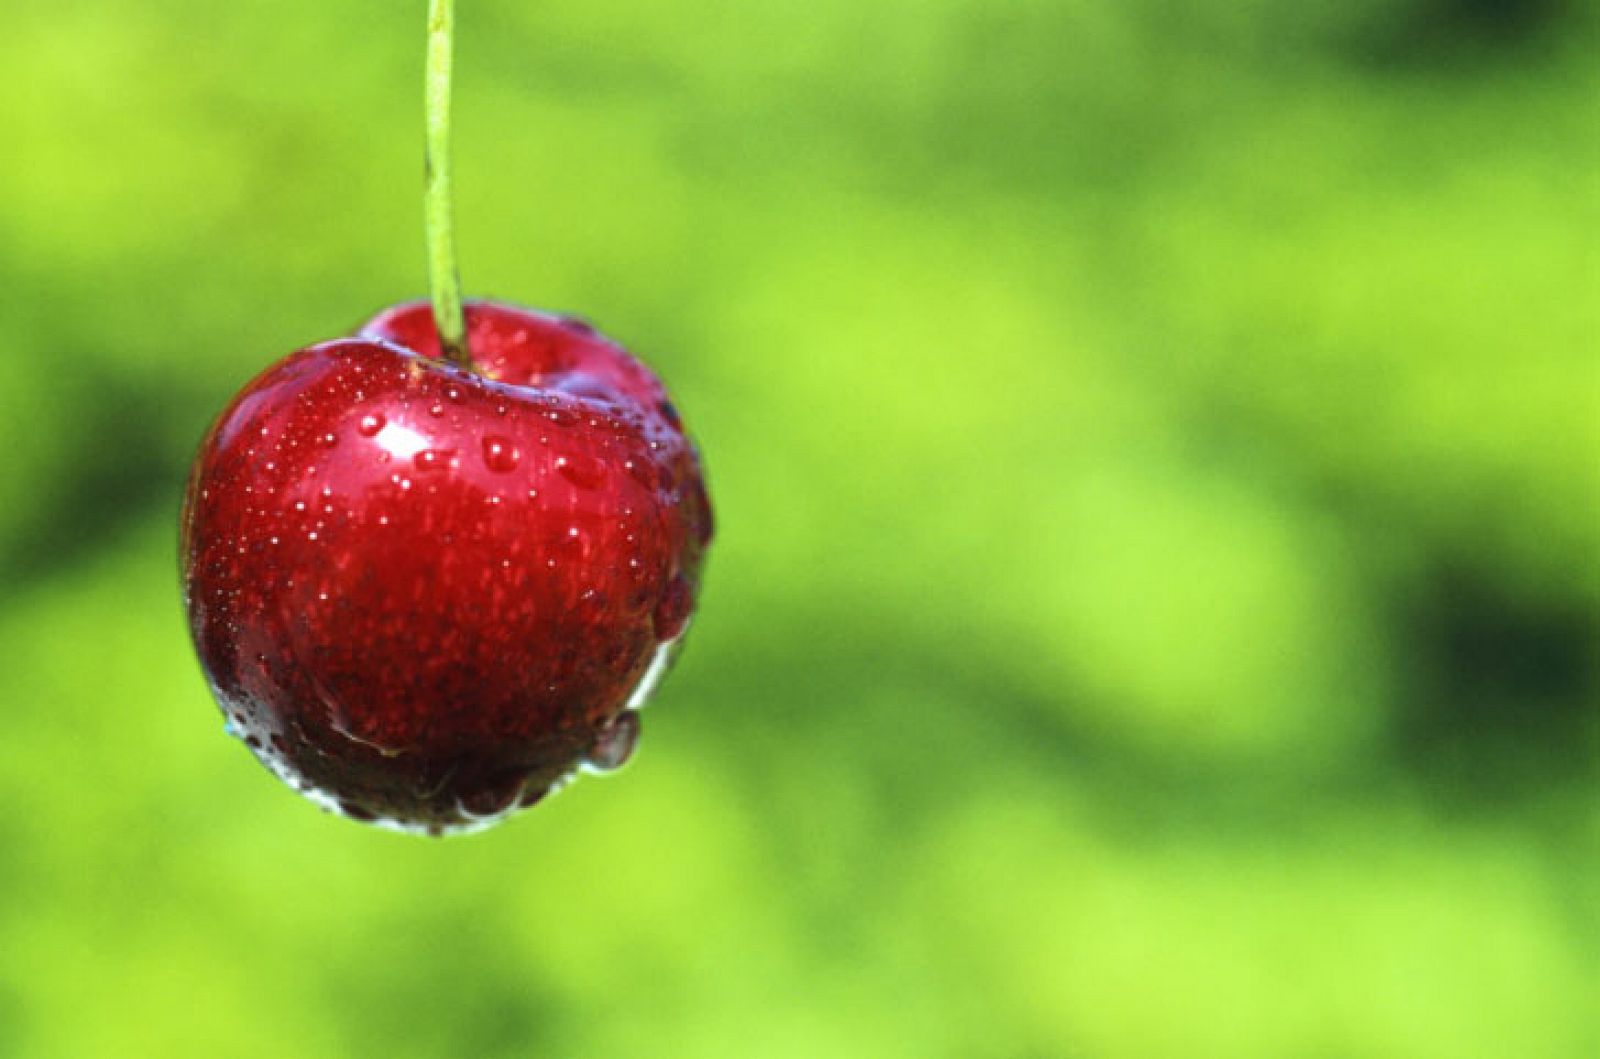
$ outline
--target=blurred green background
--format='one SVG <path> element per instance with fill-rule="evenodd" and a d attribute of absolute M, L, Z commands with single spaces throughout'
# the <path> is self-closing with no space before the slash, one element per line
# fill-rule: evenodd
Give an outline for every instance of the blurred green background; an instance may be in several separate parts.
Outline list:
<path fill-rule="evenodd" d="M 421 1 L 60 0 L 7 6 L 0 46 L 0 391 L 9 428 L 0 503 L 0 1056 L 978 1058 L 1573 1057 L 1600 1055 L 1600 27 L 1594 5 L 1546 0 L 910 0 L 725 3 L 463 0 L 458 65 L 457 186 L 463 274 L 469 291 L 587 314 L 662 370 L 705 450 L 721 529 L 690 650 L 646 717 L 641 755 L 618 779 L 589 780 L 489 834 L 439 843 L 378 832 L 316 813 L 226 739 L 187 642 L 175 576 L 176 514 L 192 446 L 228 397 L 267 362 L 421 292 Z"/>

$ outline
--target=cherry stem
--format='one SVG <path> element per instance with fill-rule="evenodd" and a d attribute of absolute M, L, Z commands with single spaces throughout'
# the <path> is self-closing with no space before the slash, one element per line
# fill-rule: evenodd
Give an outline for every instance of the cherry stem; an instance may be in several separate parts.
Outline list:
<path fill-rule="evenodd" d="M 425 222 L 432 308 L 443 358 L 471 371 L 473 362 L 467 342 L 460 281 L 455 249 L 450 142 L 451 101 L 455 0 L 430 0 L 425 88 L 426 139 Z"/>

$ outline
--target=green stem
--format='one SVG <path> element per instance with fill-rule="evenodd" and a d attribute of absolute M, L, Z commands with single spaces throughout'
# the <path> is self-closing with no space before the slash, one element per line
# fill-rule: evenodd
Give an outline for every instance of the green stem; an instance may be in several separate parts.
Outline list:
<path fill-rule="evenodd" d="M 450 151 L 450 122 L 455 0 L 430 0 L 426 73 L 426 155 L 425 222 L 433 312 L 444 359 L 470 370 L 474 364 L 467 343 L 454 235 L 452 181 Z"/>

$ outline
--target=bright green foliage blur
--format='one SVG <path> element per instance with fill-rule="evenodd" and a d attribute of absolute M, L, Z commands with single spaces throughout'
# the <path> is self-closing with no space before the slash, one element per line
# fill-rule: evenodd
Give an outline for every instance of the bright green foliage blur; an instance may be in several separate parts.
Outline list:
<path fill-rule="evenodd" d="M 720 523 L 701 610 L 682 663 L 648 713 L 638 760 L 481 836 L 439 842 L 382 833 L 317 813 L 226 739 L 186 639 L 175 574 L 176 516 L 192 446 L 231 393 L 270 361 L 421 292 L 421 0 L 9 4 L 0 36 L 0 376 L 7 433 L 0 517 L 0 1056 L 771 1059 L 1540 1059 L 1600 1056 L 1600 18 L 1582 0 L 823 0 L 729 3 L 461 0 L 456 158 L 462 271 L 469 292 L 584 313 L 658 366 L 702 443 Z"/>

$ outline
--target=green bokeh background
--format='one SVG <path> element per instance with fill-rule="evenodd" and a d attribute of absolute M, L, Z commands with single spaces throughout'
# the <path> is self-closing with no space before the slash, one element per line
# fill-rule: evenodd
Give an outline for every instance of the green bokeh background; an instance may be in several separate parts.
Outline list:
<path fill-rule="evenodd" d="M 0 1057 L 461 1057 L 1535 1059 L 1600 1055 L 1600 25 L 1593 5 L 1555 0 L 824 0 L 724 3 L 462 0 L 457 133 L 459 239 L 469 291 L 586 313 L 661 369 L 706 452 L 720 528 L 690 649 L 646 716 L 641 754 L 617 779 L 588 780 L 493 832 L 442 843 L 382 833 L 317 813 L 226 740 L 187 642 L 175 575 L 175 522 L 188 460 L 210 416 L 261 366 L 421 290 L 421 0 L 57 2 L 7 5 L 0 45 L 0 389 L 7 431 L 0 497 Z"/>

